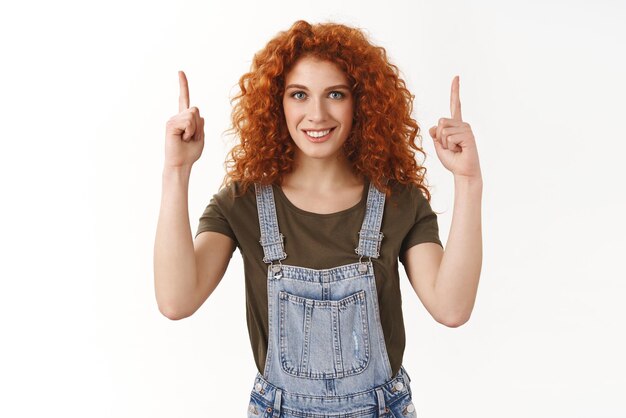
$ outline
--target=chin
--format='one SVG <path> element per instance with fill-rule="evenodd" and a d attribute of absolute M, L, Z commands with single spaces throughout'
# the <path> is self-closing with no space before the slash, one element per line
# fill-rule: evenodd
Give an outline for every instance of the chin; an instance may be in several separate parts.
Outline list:
<path fill-rule="evenodd" d="M 317 149 L 311 150 L 310 147 L 302 148 L 304 147 L 298 147 L 297 153 L 299 158 L 309 158 L 319 160 L 329 159 L 333 159 L 338 158 L 342 148 L 332 149 Z"/>

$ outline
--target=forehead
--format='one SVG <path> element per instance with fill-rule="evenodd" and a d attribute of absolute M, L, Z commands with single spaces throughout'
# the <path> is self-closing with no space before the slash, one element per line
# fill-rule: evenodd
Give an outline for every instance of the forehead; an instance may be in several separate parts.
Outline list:
<path fill-rule="evenodd" d="M 317 85 L 330 83 L 335 84 L 347 83 L 348 79 L 345 73 L 335 64 L 329 61 L 323 60 L 313 57 L 304 57 L 299 59 L 287 73 L 285 79 L 285 84 L 293 83 Z"/>

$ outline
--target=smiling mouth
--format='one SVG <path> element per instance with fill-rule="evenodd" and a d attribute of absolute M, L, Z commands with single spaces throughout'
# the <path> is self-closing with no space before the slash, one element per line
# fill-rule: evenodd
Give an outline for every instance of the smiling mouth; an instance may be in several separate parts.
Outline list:
<path fill-rule="evenodd" d="M 335 127 L 320 131 L 315 131 L 303 130 L 304 132 L 311 141 L 316 142 L 321 142 L 329 138 L 331 135 L 335 128 Z M 320 136 L 320 132 L 321 133 L 325 134 Z"/>

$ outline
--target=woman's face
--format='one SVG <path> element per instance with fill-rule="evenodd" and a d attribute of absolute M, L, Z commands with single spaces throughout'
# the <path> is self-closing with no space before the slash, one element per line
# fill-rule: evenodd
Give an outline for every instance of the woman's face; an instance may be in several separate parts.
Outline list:
<path fill-rule="evenodd" d="M 336 65 L 328 61 L 321 61 L 312 57 L 302 57 L 297 62 L 285 76 L 285 92 L 283 98 L 283 107 L 289 132 L 298 149 L 298 159 L 304 156 L 318 159 L 333 158 L 338 155 L 352 128 L 354 105 L 354 101 L 347 77 Z"/>

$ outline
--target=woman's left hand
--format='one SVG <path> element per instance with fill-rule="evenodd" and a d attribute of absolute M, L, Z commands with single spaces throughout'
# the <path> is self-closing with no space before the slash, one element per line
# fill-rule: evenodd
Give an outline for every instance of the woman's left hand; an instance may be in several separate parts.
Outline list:
<path fill-rule="evenodd" d="M 438 157 L 444 166 L 456 176 L 470 178 L 481 178 L 481 174 L 477 149 L 475 139 L 472 131 L 470 125 L 462 120 L 460 99 L 459 96 L 459 76 L 455 76 L 452 83 L 450 106 L 452 118 L 440 118 L 438 125 L 430 128 L 429 132 L 434 141 L 435 149 Z"/>

